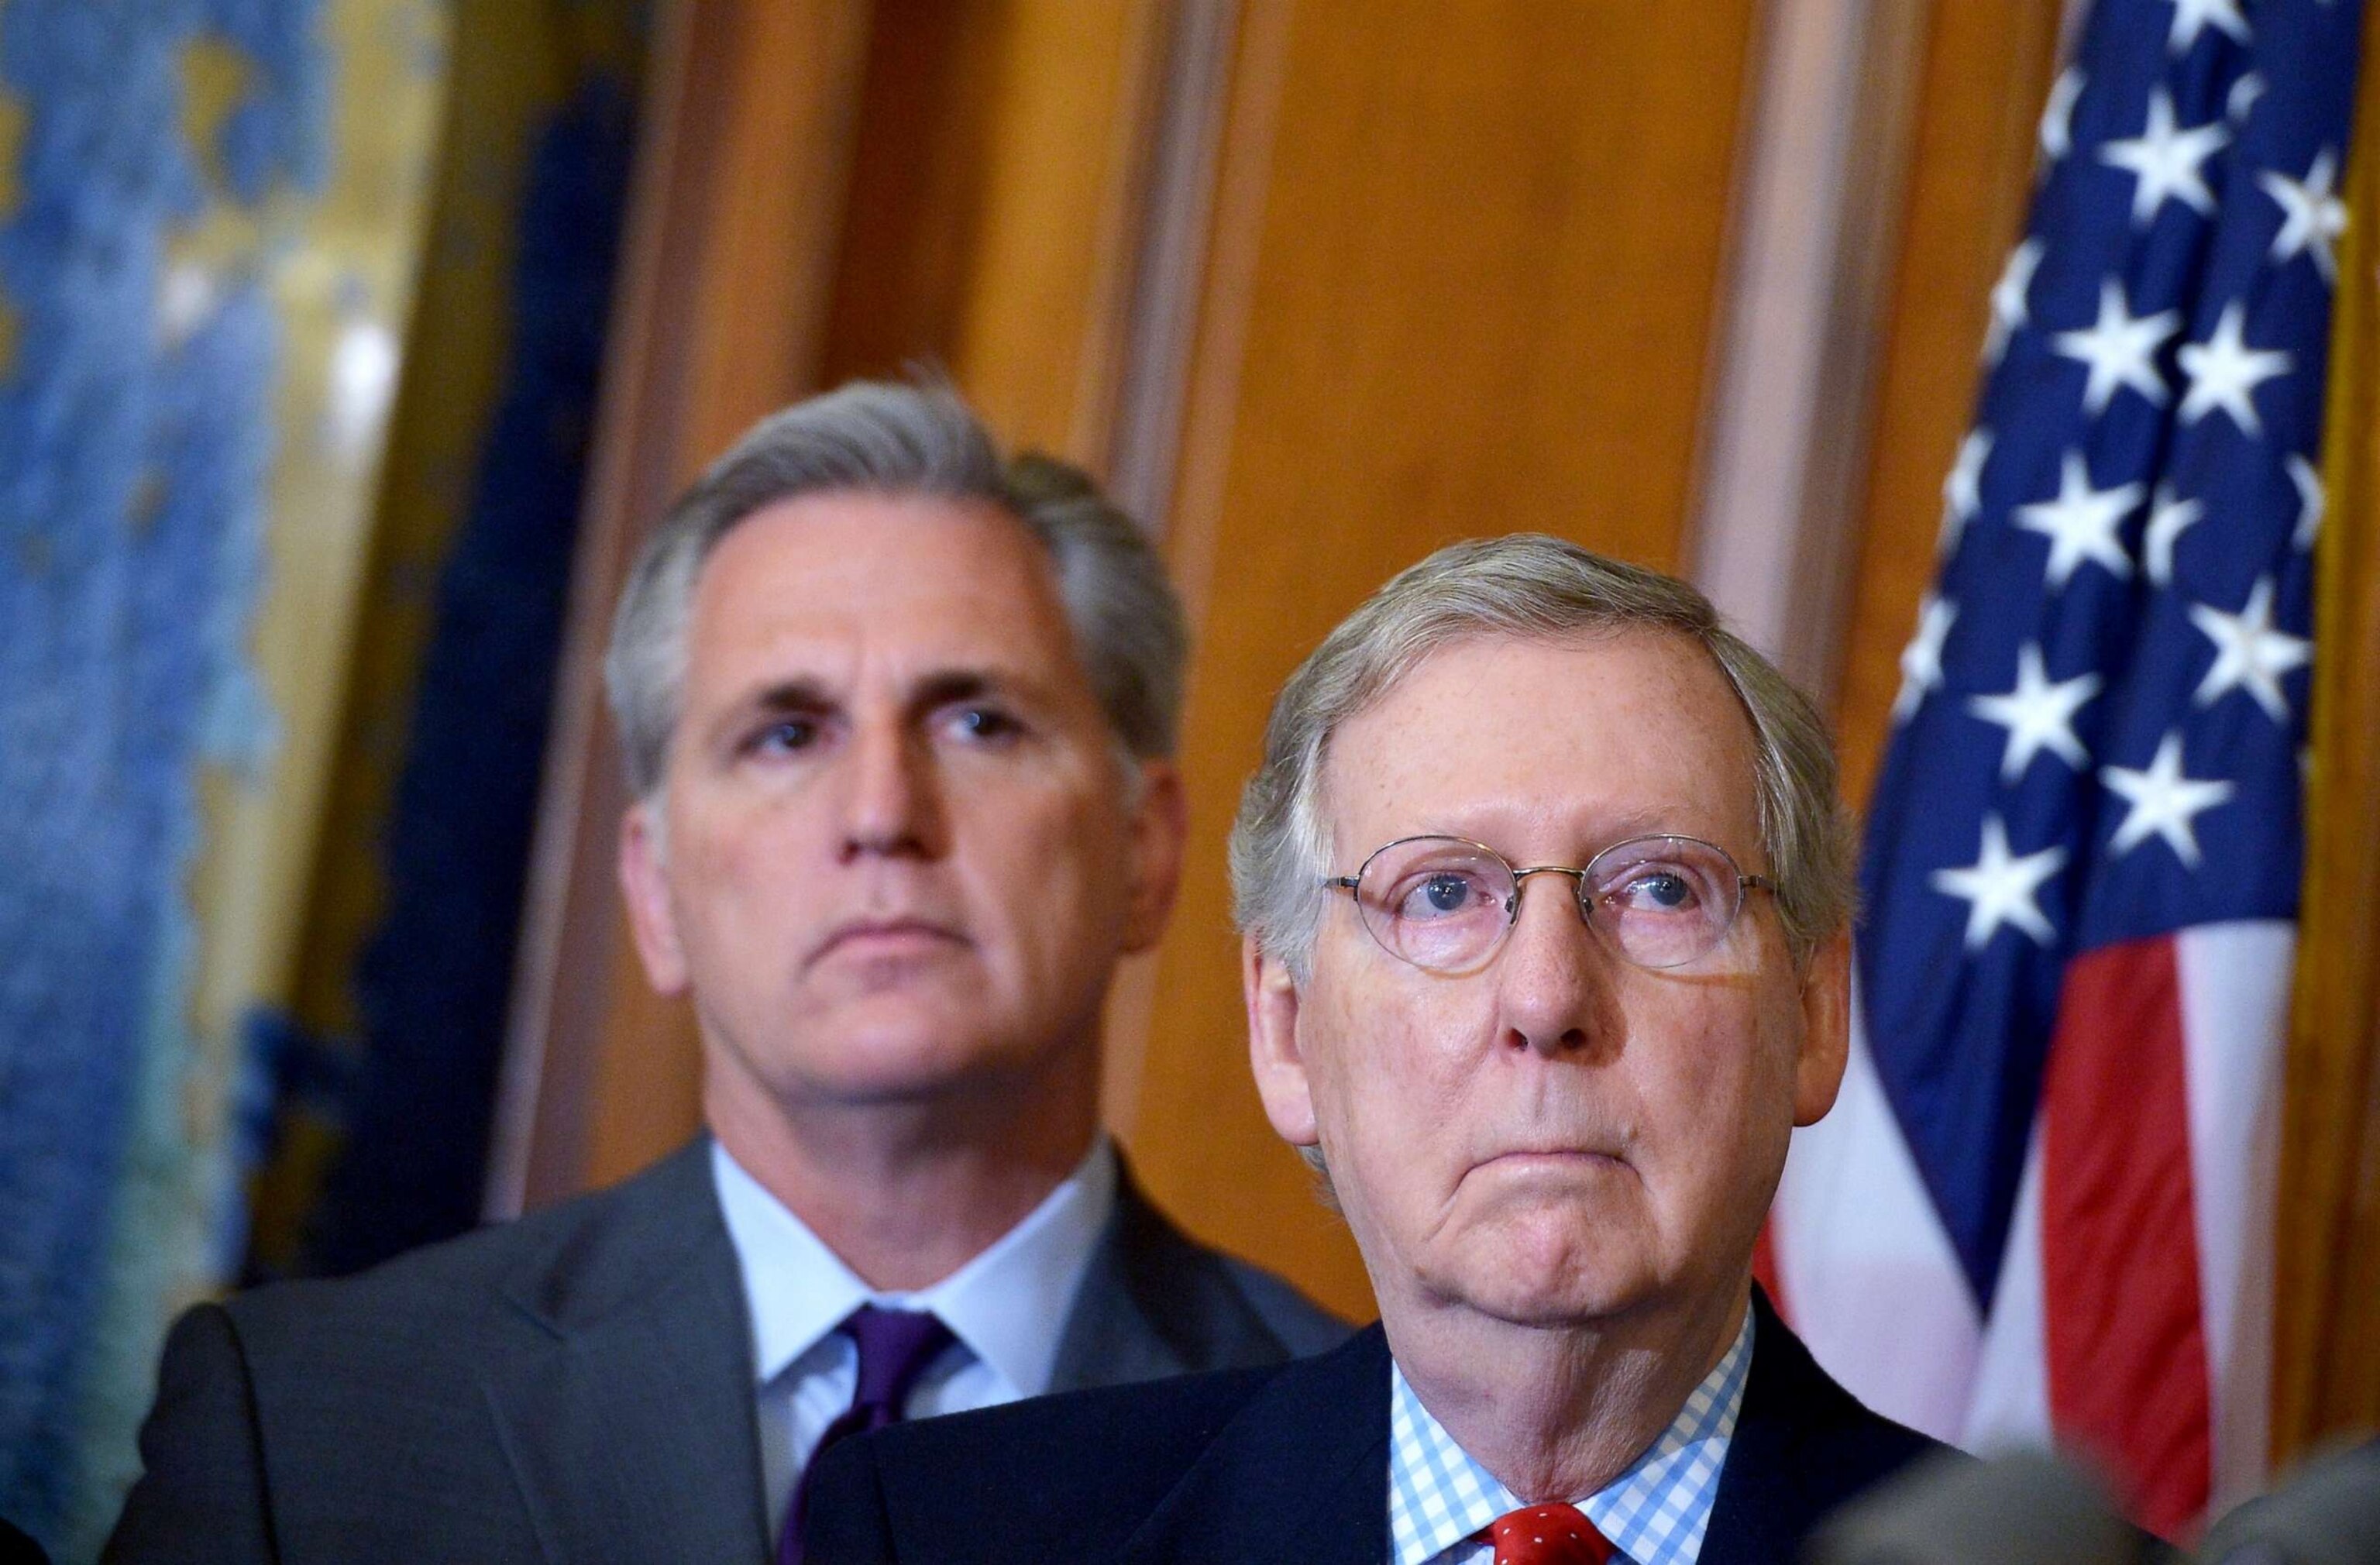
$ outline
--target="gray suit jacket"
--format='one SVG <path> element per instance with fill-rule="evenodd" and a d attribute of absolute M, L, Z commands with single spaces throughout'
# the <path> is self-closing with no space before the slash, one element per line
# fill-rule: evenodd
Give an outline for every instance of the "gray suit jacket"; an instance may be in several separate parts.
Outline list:
<path fill-rule="evenodd" d="M 278 1285 L 187 1313 L 166 1344 L 156 1402 L 140 1435 L 145 1469 L 105 1555 L 113 1560 L 757 1560 L 770 1558 L 756 1422 L 751 1335 L 735 1256 L 719 1210 L 704 1141 L 613 1189 L 414 1254 L 351 1280 Z M 1189 1242 L 1125 1178 L 1062 1339 L 1053 1389 L 1079 1389 L 1219 1367 L 1272 1363 L 1335 1344 L 1346 1329 L 1272 1275 Z"/>

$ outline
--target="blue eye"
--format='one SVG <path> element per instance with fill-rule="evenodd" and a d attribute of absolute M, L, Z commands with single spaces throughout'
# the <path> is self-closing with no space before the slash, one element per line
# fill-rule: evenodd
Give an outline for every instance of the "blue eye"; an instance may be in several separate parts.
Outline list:
<path fill-rule="evenodd" d="M 1397 918 L 1413 921 L 1428 921 L 1456 916 L 1478 910 L 1491 900 L 1475 875 L 1453 870 L 1440 870 L 1422 875 L 1406 886 L 1397 898 L 1392 911 Z"/>
<path fill-rule="evenodd" d="M 754 750 L 771 753 L 787 753 L 807 749 L 818 742 L 820 726 L 812 719 L 794 717 L 772 722 L 759 730 L 749 743 Z"/>
<path fill-rule="evenodd" d="M 963 709 L 957 713 L 957 725 L 969 737 L 980 740 L 997 740 L 1012 737 L 1023 732 L 1022 725 L 1006 712 L 995 708 L 976 706 Z"/>
<path fill-rule="evenodd" d="M 1620 896 L 1628 906 L 1647 911 L 1674 912 L 1692 908 L 1698 900 L 1694 883 L 1686 877 L 1670 870 L 1649 869 L 1633 878 L 1620 889 Z"/>

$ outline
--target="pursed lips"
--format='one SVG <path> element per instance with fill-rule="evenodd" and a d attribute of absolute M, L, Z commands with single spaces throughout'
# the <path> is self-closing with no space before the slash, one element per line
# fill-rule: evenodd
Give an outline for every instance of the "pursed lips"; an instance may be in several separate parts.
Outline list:
<path fill-rule="evenodd" d="M 844 921 L 832 928 L 812 951 L 803 965 L 812 967 L 839 952 L 854 951 L 870 953 L 895 954 L 943 945 L 964 946 L 968 943 L 964 934 L 953 927 L 928 918 L 905 916 L 871 916 Z"/>
<path fill-rule="evenodd" d="M 1627 1159 L 1620 1153 L 1598 1145 L 1562 1144 L 1528 1146 L 1503 1149 L 1478 1159 L 1473 1167 L 1482 1169 L 1501 1165 L 1517 1166 L 1532 1163 L 1624 1163 Z"/>

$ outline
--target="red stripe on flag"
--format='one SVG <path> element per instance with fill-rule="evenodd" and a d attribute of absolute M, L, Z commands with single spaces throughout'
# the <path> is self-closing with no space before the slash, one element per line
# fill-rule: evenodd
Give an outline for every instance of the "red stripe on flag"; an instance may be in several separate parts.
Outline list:
<path fill-rule="evenodd" d="M 2210 1391 L 2200 1294 L 2179 980 L 2172 941 L 2162 938 L 2091 952 L 2068 964 L 2044 1091 L 2042 1227 L 2045 1330 L 2050 1407 L 2058 1438 L 2107 1464 L 2143 1524 L 2171 1538 L 2193 1529 L 2206 1506 L 2210 1486 Z"/>

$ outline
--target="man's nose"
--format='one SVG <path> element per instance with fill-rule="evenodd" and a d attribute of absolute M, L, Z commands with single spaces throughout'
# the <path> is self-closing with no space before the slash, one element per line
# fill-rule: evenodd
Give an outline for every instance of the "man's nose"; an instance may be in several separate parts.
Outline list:
<path fill-rule="evenodd" d="M 1567 875 L 1538 874 L 1522 881 L 1518 912 L 1495 967 L 1504 1042 L 1548 1054 L 1585 1049 L 1603 1028 L 1609 999 L 1605 979 L 1609 957 L 1581 916 L 1575 880 Z"/>
<path fill-rule="evenodd" d="M 929 746 L 897 725 L 862 725 L 855 734 L 844 771 L 842 794 L 841 856 L 847 861 L 868 855 L 934 857 L 941 852 L 941 826 L 940 793 Z"/>

